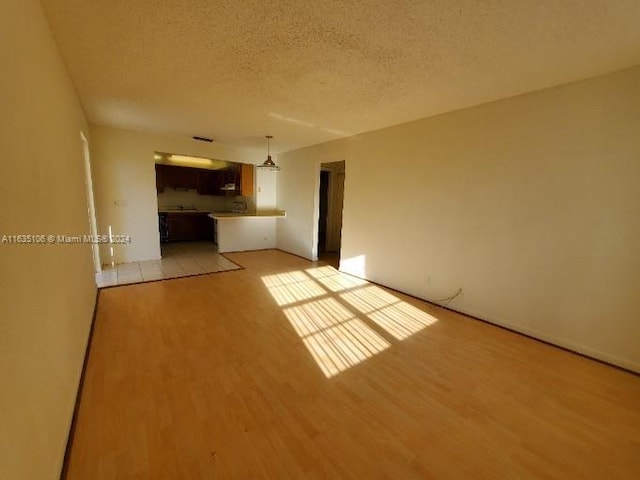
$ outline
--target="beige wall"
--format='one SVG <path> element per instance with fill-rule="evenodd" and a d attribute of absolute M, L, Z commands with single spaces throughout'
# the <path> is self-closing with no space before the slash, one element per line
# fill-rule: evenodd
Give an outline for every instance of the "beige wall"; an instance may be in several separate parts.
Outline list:
<path fill-rule="evenodd" d="M 96 289 L 93 276 L 90 245 L 19 245 L 3 243 L 0 249 L 0 479 L 58 479 L 63 459 L 95 300 Z M 84 117 L 39 3 L 35 0 L 4 0 L 0 5 L 0 56 L 3 60 L 3 71 L 0 77 L 0 144 L 2 148 L 2 174 L 0 178 L 0 234 L 88 234 L 88 219 L 80 131 L 87 133 Z"/>
<path fill-rule="evenodd" d="M 367 278 L 429 300 L 446 297 L 463 288 L 463 294 L 452 303 L 451 307 L 640 372 L 640 159 L 640 67 L 629 70 L 418 121 L 280 155 L 278 160 L 283 168 L 278 187 L 279 208 L 286 209 L 289 217 L 278 225 L 278 247 L 306 257 L 312 257 L 316 218 L 319 162 L 346 159 L 342 269 L 365 274 Z"/>
<path fill-rule="evenodd" d="M 256 250 L 271 249 L 276 247 L 276 223 L 280 219 L 265 217 L 267 218 L 253 217 L 241 217 L 239 218 L 224 218 L 217 220 L 218 246 L 218 251 L 222 253 L 252 250 Z"/>
<path fill-rule="evenodd" d="M 317 235 L 320 169 L 320 163 L 344 160 L 349 154 L 349 150 L 356 137 L 338 140 L 278 155 L 278 163 L 283 169 L 278 173 L 277 184 L 277 203 L 279 209 L 286 210 L 287 217 L 277 221 L 277 244 L 278 248 L 311 260 L 317 259 Z M 349 172 L 347 172 L 346 183 L 349 183 Z M 345 168 L 349 169 L 348 162 Z"/>
<path fill-rule="evenodd" d="M 158 151 L 255 164 L 262 162 L 264 152 L 260 150 L 234 148 L 219 144 L 198 142 L 188 138 L 147 134 L 108 127 L 91 125 L 94 178 L 98 227 L 99 233 L 107 233 L 110 225 L 114 234 L 130 235 L 132 240 L 130 245 L 115 245 L 113 260 L 117 263 L 155 259 L 160 257 L 157 209 L 158 205 L 155 183 L 154 152 Z M 102 263 L 110 263 L 111 257 L 108 247 L 103 247 L 101 254 Z"/>
<path fill-rule="evenodd" d="M 277 206 L 277 178 L 279 174 L 277 171 L 256 168 L 255 173 L 256 193 L 255 198 L 256 210 L 274 210 Z"/>

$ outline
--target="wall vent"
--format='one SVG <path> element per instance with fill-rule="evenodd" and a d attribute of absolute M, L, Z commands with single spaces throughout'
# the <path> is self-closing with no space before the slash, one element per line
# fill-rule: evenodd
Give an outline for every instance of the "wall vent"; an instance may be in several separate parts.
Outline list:
<path fill-rule="evenodd" d="M 210 143 L 214 141 L 212 140 L 214 139 L 205 137 L 197 136 L 196 136 L 191 137 L 195 140 L 199 141 L 206 142 Z"/>

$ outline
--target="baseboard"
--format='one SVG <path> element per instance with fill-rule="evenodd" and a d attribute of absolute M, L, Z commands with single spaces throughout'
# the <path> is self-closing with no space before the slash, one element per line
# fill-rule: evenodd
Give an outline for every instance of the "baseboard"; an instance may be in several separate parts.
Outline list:
<path fill-rule="evenodd" d="M 297 254 L 278 248 L 275 248 L 275 250 L 297 257 L 304 260 L 312 262 L 316 262 L 318 260 L 314 260 Z"/>
<path fill-rule="evenodd" d="M 278 250 L 274 247 L 267 247 L 263 248 L 254 249 L 238 250 L 234 250 L 222 252 L 218 251 L 217 253 L 221 255 L 235 253 L 253 252 L 257 252 L 271 250 Z"/>
<path fill-rule="evenodd" d="M 76 398 L 64 456 L 60 477 L 61 480 L 65 480 L 67 477 L 71 452 L 75 433 L 76 424 L 80 406 L 86 371 L 91 348 L 93 335 L 101 289 L 97 289 L 92 319 L 87 341 L 81 374 L 77 391 Z"/>
<path fill-rule="evenodd" d="M 516 325 L 506 322 L 499 321 L 480 316 L 464 309 L 451 307 L 448 306 L 443 308 L 462 314 L 483 322 L 490 324 L 544 343 L 608 365 L 636 375 L 640 375 L 640 364 L 612 355 L 552 336 L 536 330 Z"/>
<path fill-rule="evenodd" d="M 531 339 L 578 355 L 640 377 L 640 364 L 612 355 L 554 337 L 535 330 L 508 323 L 486 318 L 475 313 L 464 309 L 439 304 L 431 300 L 408 293 L 348 272 L 341 271 L 341 273 L 346 274 L 365 281 L 428 303 L 440 308 L 464 315 L 468 317 L 517 334 L 525 336 Z"/>

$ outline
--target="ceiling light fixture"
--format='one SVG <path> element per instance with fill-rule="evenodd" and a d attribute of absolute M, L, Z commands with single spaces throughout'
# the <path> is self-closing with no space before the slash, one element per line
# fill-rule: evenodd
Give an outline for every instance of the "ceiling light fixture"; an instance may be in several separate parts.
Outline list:
<path fill-rule="evenodd" d="M 261 164 L 256 166 L 258 168 L 275 171 L 279 171 L 280 169 L 273 161 L 270 154 L 270 140 L 274 137 L 270 135 L 268 135 L 264 137 L 267 139 L 267 143 L 268 153 L 267 158 L 264 163 Z"/>

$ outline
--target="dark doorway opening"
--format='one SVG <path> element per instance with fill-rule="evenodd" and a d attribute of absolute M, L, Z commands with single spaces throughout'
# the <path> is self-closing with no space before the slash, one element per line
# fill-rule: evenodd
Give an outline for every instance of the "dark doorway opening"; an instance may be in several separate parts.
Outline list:
<path fill-rule="evenodd" d="M 320 176 L 319 203 L 318 237 L 318 256 L 326 252 L 327 226 L 328 202 L 329 176 L 330 172 L 321 169 Z"/>

